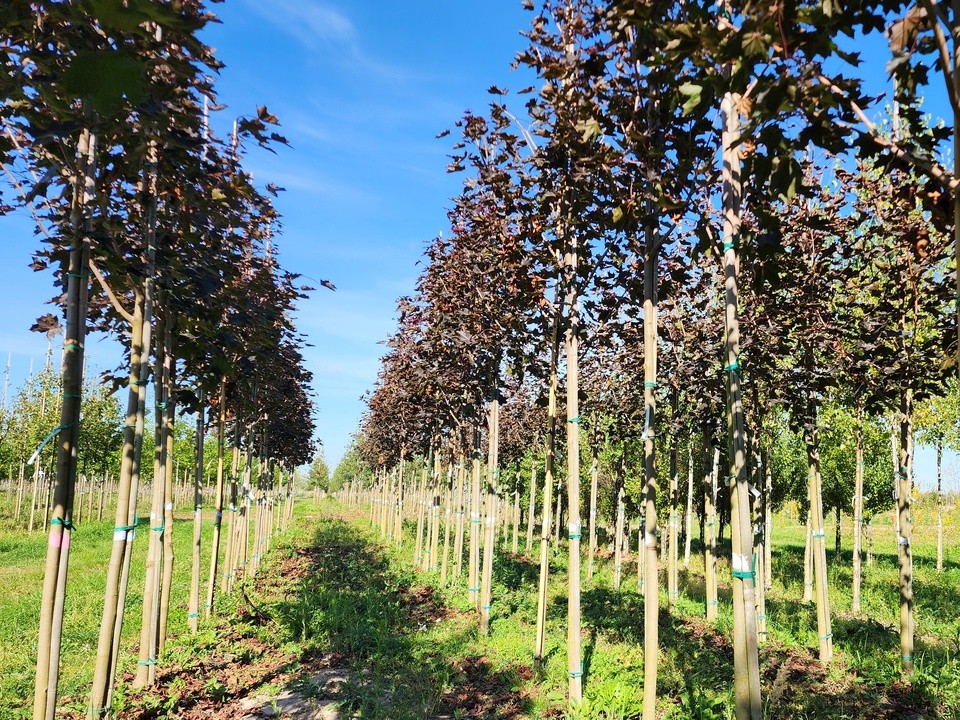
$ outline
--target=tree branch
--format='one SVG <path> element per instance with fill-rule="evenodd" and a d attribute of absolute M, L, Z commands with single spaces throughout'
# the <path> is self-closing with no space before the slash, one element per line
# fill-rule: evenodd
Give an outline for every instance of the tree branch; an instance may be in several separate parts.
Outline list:
<path fill-rule="evenodd" d="M 134 321 L 133 315 L 124 309 L 119 300 L 112 290 L 91 257 L 89 261 L 89 267 L 93 274 L 101 285 L 115 310 L 119 314 L 132 325 Z"/>
<path fill-rule="evenodd" d="M 867 132 L 878 145 L 888 150 L 893 156 L 911 166 L 923 171 L 933 180 L 937 181 L 946 190 L 952 192 L 956 190 L 960 182 L 941 166 L 937 163 L 917 155 L 901 146 L 898 142 L 883 136 L 875 125 L 866 115 L 860 106 L 854 101 L 840 88 L 824 75 L 820 74 L 817 79 L 842 100 L 846 102 L 864 126 Z"/>

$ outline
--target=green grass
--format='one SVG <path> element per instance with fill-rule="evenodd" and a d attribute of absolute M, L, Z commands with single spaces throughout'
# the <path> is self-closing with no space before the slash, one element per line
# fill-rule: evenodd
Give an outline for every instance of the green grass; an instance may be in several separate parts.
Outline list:
<path fill-rule="evenodd" d="M 32 704 L 37 645 L 38 617 L 46 547 L 46 529 L 42 528 L 29 535 L 23 529 L 0 528 L 0 720 L 27 717 Z M 60 696 L 72 698 L 61 707 L 84 709 L 92 675 L 105 587 L 106 567 L 111 553 L 113 522 L 81 522 L 73 532 L 64 620 L 60 689 Z M 168 630 L 174 635 L 186 632 L 193 530 L 191 517 L 181 516 L 175 520 L 174 543 L 175 568 Z M 124 625 L 120 672 L 135 668 L 136 658 L 130 651 L 138 643 L 148 529 L 143 524 L 135 541 Z M 205 592 L 213 519 L 205 519 L 203 529 L 201 593 Z"/>
<path fill-rule="evenodd" d="M 501 553 L 495 562 L 491 636 L 481 637 L 463 577 L 443 588 L 436 573 L 413 573 L 412 523 L 403 547 L 385 546 L 361 514 L 327 500 L 299 522 L 295 538 L 277 546 L 265 571 L 267 590 L 253 597 L 268 620 L 251 623 L 244 632 L 258 636 L 266 649 L 254 652 L 240 643 L 230 652 L 253 666 L 272 653 L 284 652 L 286 673 L 307 672 L 310 659 L 324 654 L 353 669 L 354 677 L 339 697 L 345 708 L 365 718 L 418 718 L 434 716 L 544 717 L 564 714 L 566 681 L 565 632 L 565 549 L 552 555 L 549 597 L 547 658 L 539 665 L 532 656 L 538 566 L 533 559 Z M 899 674 L 896 543 L 887 517 L 874 521 L 875 564 L 865 569 L 862 616 L 850 615 L 850 547 L 837 559 L 827 542 L 836 660 L 828 671 L 817 664 L 815 608 L 802 602 L 803 528 L 780 516 L 774 534 L 774 586 L 768 597 L 770 640 L 761 651 L 766 718 L 960 718 L 960 550 L 948 544 L 943 574 L 934 572 L 934 529 L 919 527 L 914 540 L 917 623 L 917 669 L 912 686 L 902 683 Z M 695 547 L 690 569 L 681 572 L 681 593 L 675 613 L 660 612 L 659 714 L 668 718 L 728 718 L 731 714 L 732 657 L 728 641 L 731 622 L 728 562 L 720 560 L 720 619 L 712 626 L 704 621 L 702 563 Z M 631 557 L 620 590 L 612 589 L 612 559 L 602 557 L 594 581 L 584 584 L 582 599 L 585 701 L 568 716 L 604 720 L 639 717 L 643 688 L 643 603 L 636 591 L 636 565 Z M 46 536 L 0 530 L 0 718 L 24 718 L 32 696 L 37 612 Z M 77 698 L 65 707 L 81 711 L 92 670 L 112 523 L 85 523 L 75 532 L 66 618 L 61 694 Z M 118 690 L 119 705 L 161 714 L 188 701 L 187 682 L 230 635 L 206 625 L 193 640 L 185 634 L 191 525 L 186 519 L 176 524 L 177 566 L 170 629 L 178 638 L 170 643 L 164 665 L 175 667 L 159 694 L 131 695 L 127 687 Z M 125 626 L 125 649 L 137 643 L 145 536 L 141 532 Z M 229 699 L 234 692 L 222 678 L 202 676 L 199 691 L 207 698 Z M 255 681 L 277 690 L 292 681 L 278 670 Z M 299 554 L 306 571 L 288 578 L 277 568 Z M 120 669 L 132 670 L 136 658 L 127 654 Z M 849 523 L 843 537 L 849 546 Z M 951 525 L 945 537 L 957 536 Z"/>

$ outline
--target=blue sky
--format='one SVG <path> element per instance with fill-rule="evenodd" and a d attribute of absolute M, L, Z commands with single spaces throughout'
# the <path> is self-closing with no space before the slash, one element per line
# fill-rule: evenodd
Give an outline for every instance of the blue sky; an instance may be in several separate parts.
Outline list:
<path fill-rule="evenodd" d="M 221 101 L 229 107 L 213 119 L 218 132 L 225 135 L 233 118 L 264 104 L 279 118 L 292 147 L 273 154 L 252 150 L 247 163 L 259 182 L 273 182 L 287 189 L 277 202 L 285 227 L 278 242 L 282 264 L 314 280 L 328 279 L 338 287 L 335 294 L 319 288 L 300 308 L 298 324 L 313 345 L 305 352 L 318 404 L 317 424 L 331 467 L 339 460 L 363 411 L 361 396 L 375 381 L 383 340 L 393 329 L 396 298 L 412 292 L 424 243 L 446 228 L 445 211 L 458 188 L 458 178 L 445 173 L 450 140 L 435 140 L 436 133 L 452 125 L 468 108 L 480 113 L 487 105 L 490 84 L 516 89 L 532 83 L 509 70 L 515 53 L 526 44 L 520 34 L 531 18 L 517 0 L 468 0 L 347 3 L 343 0 L 232 0 L 212 7 L 222 21 L 204 35 L 226 65 L 217 84 Z M 0 257 L 5 265 L 0 290 L 0 361 L 12 352 L 12 382 L 16 386 L 27 374 L 30 360 L 41 364 L 47 340 L 27 331 L 51 294 L 51 277 L 27 268 L 36 241 L 29 216 L 20 212 L 0 220 Z M 114 342 L 95 339 L 87 348 L 91 370 L 113 367 L 120 355 Z M 927 486 L 932 464 L 930 453 L 921 453 L 917 480 Z M 884 48 L 876 41 L 866 43 L 868 58 L 883 56 Z M 878 60 L 870 77 L 883 82 Z"/>
<path fill-rule="evenodd" d="M 493 82 L 521 87 L 508 68 L 524 42 L 519 33 L 530 19 L 517 0 L 474 0 L 347 3 L 316 0 L 231 0 L 211 7 L 223 22 L 210 28 L 204 37 L 226 65 L 217 84 L 221 101 L 229 106 L 213 120 L 217 131 L 225 135 L 235 115 L 250 114 L 262 103 L 278 116 L 292 148 L 271 153 L 251 151 L 247 165 L 259 182 L 273 182 L 287 189 L 277 201 L 285 229 L 278 241 L 283 266 L 316 280 L 328 279 L 338 287 L 334 294 L 320 287 L 301 307 L 297 324 L 314 345 L 305 352 L 316 390 L 318 435 L 323 439 L 331 466 L 339 459 L 362 413 L 361 396 L 375 381 L 383 340 L 393 329 L 396 298 L 412 292 L 418 269 L 415 265 L 428 241 L 446 228 L 445 210 L 458 182 L 444 172 L 451 139 L 435 140 L 436 133 L 451 126 L 467 108 L 482 112 L 488 101 L 486 90 Z M 0 290 L 0 362 L 10 350 L 14 387 L 27 375 L 30 360 L 41 364 L 47 340 L 27 331 L 51 294 L 51 275 L 34 273 L 27 267 L 36 242 L 28 214 L 0 218 L 0 257 L 5 265 Z M 97 339 L 87 346 L 90 369 L 113 367 L 119 356 L 115 343 Z"/>

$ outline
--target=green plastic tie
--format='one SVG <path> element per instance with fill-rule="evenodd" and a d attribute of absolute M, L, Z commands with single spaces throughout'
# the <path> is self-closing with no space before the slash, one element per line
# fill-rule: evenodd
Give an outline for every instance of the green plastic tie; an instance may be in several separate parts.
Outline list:
<path fill-rule="evenodd" d="M 62 526 L 66 529 L 72 529 L 75 527 L 72 521 L 62 519 L 58 517 L 55 517 L 50 520 L 50 525 L 57 525 Z"/>
<path fill-rule="evenodd" d="M 150 381 L 149 378 L 148 379 L 140 380 L 139 379 L 130 381 L 130 384 L 139 386 L 142 385 L 148 385 Z"/>
<path fill-rule="evenodd" d="M 152 532 L 153 531 L 157 531 L 155 532 L 161 533 L 164 531 L 165 527 L 164 525 L 159 525 L 161 526 L 151 527 Z"/>
<path fill-rule="evenodd" d="M 468 592 L 479 592 L 481 588 L 477 587 L 468 587 Z"/>
<path fill-rule="evenodd" d="M 729 250 L 735 250 L 736 247 L 735 243 L 731 242 L 724 242 L 722 248 L 723 246 L 723 251 L 725 252 Z"/>
<path fill-rule="evenodd" d="M 729 372 L 736 372 L 740 370 L 741 366 L 739 360 L 739 356 L 734 362 L 728 365 L 724 366 L 724 371 Z"/>
<path fill-rule="evenodd" d="M 479 609 L 484 610 L 488 611 L 491 609 L 491 605 L 481 605 Z"/>
<path fill-rule="evenodd" d="M 164 410 L 168 408 L 169 404 L 167 401 L 162 401 L 157 404 L 157 408 Z"/>
<path fill-rule="evenodd" d="M 756 617 L 757 620 L 764 620 L 766 619 L 766 615 L 764 614 L 760 614 L 756 615 Z"/>
<path fill-rule="evenodd" d="M 120 531 L 124 532 L 128 532 L 136 529 L 139 523 L 140 518 L 138 514 L 135 514 L 133 525 L 118 526 L 114 528 L 114 532 Z"/>
<path fill-rule="evenodd" d="M 907 662 L 913 662 L 914 660 L 914 656 L 912 655 L 902 655 L 901 657 L 902 661 Z"/>
<path fill-rule="evenodd" d="M 712 601 L 707 601 L 707 603 L 706 603 L 708 607 L 717 606 L 718 606 L 718 601 L 714 600 Z"/>
<path fill-rule="evenodd" d="M 79 349 L 80 347 L 79 342 L 72 340 L 64 341 L 63 345 L 64 349 Z"/>
<path fill-rule="evenodd" d="M 570 534 L 568 535 L 568 539 L 581 539 L 582 536 L 581 533 L 576 533 L 574 534 Z"/>
<path fill-rule="evenodd" d="M 577 671 L 572 671 L 568 672 L 570 678 L 574 679 L 583 677 L 583 671 L 582 666 L 581 664 L 581 669 Z"/>
<path fill-rule="evenodd" d="M 63 397 L 65 398 L 82 399 L 82 395 L 81 394 L 71 393 L 64 393 Z"/>
<path fill-rule="evenodd" d="M 85 271 L 81 271 L 80 273 L 67 272 L 66 275 L 69 277 L 73 277 L 81 279 L 85 277 L 88 277 L 89 273 Z"/>
<path fill-rule="evenodd" d="M 575 416 L 577 417 L 567 419 L 568 424 L 569 423 L 579 423 L 581 418 L 581 416 Z"/>
<path fill-rule="evenodd" d="M 754 570 L 745 571 L 735 570 L 732 573 L 734 578 L 741 579 L 754 579 L 756 575 Z"/>
<path fill-rule="evenodd" d="M 816 531 L 812 532 L 812 538 L 816 538 L 820 539 L 825 538 L 825 532 L 821 530 L 822 531 Z"/>
<path fill-rule="evenodd" d="M 199 618 L 199 613 L 189 613 L 188 616 L 189 619 Z"/>
<path fill-rule="evenodd" d="M 644 383 L 644 387 L 647 388 L 655 388 L 658 386 L 657 382 L 653 381 L 645 381 Z"/>
<path fill-rule="evenodd" d="M 138 666 L 147 666 L 156 665 L 156 660 L 154 659 L 149 659 L 145 661 L 138 661 Z"/>
<path fill-rule="evenodd" d="M 831 639 L 833 635 L 831 634 L 833 633 L 827 633 L 827 634 L 819 636 L 819 639 L 824 640 Z"/>
<path fill-rule="evenodd" d="M 204 605 L 205 609 L 212 609 L 213 605 L 209 603 L 205 603 Z"/>

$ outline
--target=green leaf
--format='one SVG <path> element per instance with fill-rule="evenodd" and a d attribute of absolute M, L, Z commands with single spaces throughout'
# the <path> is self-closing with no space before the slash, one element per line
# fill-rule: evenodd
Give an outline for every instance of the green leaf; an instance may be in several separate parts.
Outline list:
<path fill-rule="evenodd" d="M 135 105 L 145 101 L 148 96 L 148 85 L 145 72 L 145 64 L 137 60 L 114 51 L 100 51 L 80 50 L 76 55 L 63 75 L 62 84 L 65 91 L 76 98 L 88 102 L 100 113 L 109 113 L 115 111 L 126 100 Z"/>
<path fill-rule="evenodd" d="M 690 114 L 700 103 L 703 86 L 688 82 L 680 85 L 678 89 L 681 94 L 687 98 L 682 107 L 683 114 Z"/>

